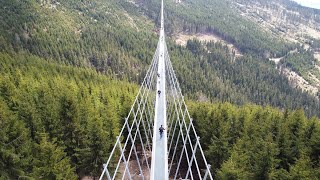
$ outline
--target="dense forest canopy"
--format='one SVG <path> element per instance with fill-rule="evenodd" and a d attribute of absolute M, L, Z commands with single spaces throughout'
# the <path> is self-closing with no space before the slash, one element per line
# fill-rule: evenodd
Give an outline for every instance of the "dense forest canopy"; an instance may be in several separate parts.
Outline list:
<path fill-rule="evenodd" d="M 226 103 L 211 104 L 203 103 L 189 103 L 190 110 L 200 136 L 203 148 L 206 149 L 206 156 L 212 165 L 215 179 L 320 179 L 320 167 L 319 163 L 320 149 L 320 123 L 318 118 L 307 119 L 302 110 L 282 112 L 274 108 L 249 105 L 239 107 Z"/>
<path fill-rule="evenodd" d="M 20 53 L 13 56 L 2 52 L 0 58 L 0 103 L 1 109 L 0 113 L 1 133 L 0 141 L 1 145 L 0 154 L 0 178 L 11 179 L 27 176 L 46 179 L 76 179 L 77 175 L 90 175 L 97 176 L 100 172 L 101 166 L 105 161 L 119 131 L 121 124 L 128 112 L 137 90 L 137 86 L 124 81 L 115 81 L 92 70 L 55 64 L 27 53 Z"/>
<path fill-rule="evenodd" d="M 85 175 L 98 176 L 133 101 L 141 82 L 150 63 L 157 44 L 157 26 L 159 18 L 159 1 L 151 0 L 132 1 L 122 0 L 67 0 L 63 1 L 47 0 L 1 0 L 0 6 L 0 179 L 76 179 Z M 190 100 L 190 112 L 194 118 L 208 160 L 212 167 L 216 179 L 298 179 L 304 177 L 311 179 L 319 179 L 320 135 L 319 119 L 313 116 L 320 116 L 320 107 L 319 100 L 305 92 L 291 87 L 287 79 L 275 69 L 275 64 L 265 57 L 285 56 L 280 65 L 292 68 L 303 74 L 305 69 L 313 68 L 315 62 L 310 51 L 305 51 L 298 45 L 280 40 L 256 27 L 254 23 L 240 17 L 232 9 L 228 1 L 213 0 L 185 1 L 185 5 L 179 7 L 172 1 L 166 0 L 166 29 L 168 36 L 168 48 L 173 65 L 186 98 Z M 235 58 L 234 53 L 225 45 L 213 42 L 203 43 L 197 40 L 188 40 L 186 47 L 176 45 L 170 37 L 180 31 L 191 33 L 206 32 L 217 34 L 227 41 L 234 43 L 244 56 Z M 300 47 L 301 52 L 298 56 L 287 53 Z M 311 45 L 318 48 L 318 41 L 314 40 Z"/>

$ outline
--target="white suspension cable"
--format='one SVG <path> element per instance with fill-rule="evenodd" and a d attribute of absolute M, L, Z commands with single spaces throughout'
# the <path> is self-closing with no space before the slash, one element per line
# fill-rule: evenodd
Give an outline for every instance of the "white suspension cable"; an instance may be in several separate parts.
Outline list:
<path fill-rule="evenodd" d="M 137 171 L 139 171 L 139 176 L 144 180 L 146 176 L 159 179 L 154 174 L 160 162 L 156 162 L 154 158 L 155 154 L 154 151 L 158 125 L 156 118 L 162 116 L 164 125 L 168 126 L 164 145 L 157 144 L 157 148 L 159 148 L 160 152 L 165 152 L 163 157 L 167 158 L 164 166 L 161 170 L 165 169 L 165 180 L 169 176 L 174 179 L 178 178 L 205 179 L 209 177 L 212 180 L 211 167 L 207 162 L 199 138 L 197 134 L 186 104 L 177 78 L 172 65 L 165 40 L 164 29 L 163 0 L 161 0 L 161 23 L 160 36 L 157 47 L 150 66 L 147 71 L 141 86 L 127 117 L 125 120 L 119 135 L 117 136 L 115 144 L 103 169 L 100 180 L 106 175 L 107 179 L 116 179 L 119 175 L 123 179 L 134 179 Z M 151 164 L 148 162 L 147 151 L 152 151 L 153 156 Z M 133 164 L 135 159 L 139 169 L 135 170 Z M 186 163 L 187 172 L 182 169 L 183 163 Z M 163 78 L 161 86 L 159 72 Z M 164 97 L 160 98 L 161 91 L 163 91 Z M 159 104 L 154 103 L 161 103 L 162 110 L 160 111 Z M 137 145 L 141 145 L 141 150 L 137 149 Z M 200 167 L 198 162 L 205 163 Z M 157 97 L 159 88 L 162 89 Z M 170 175 L 171 170 L 174 173 Z M 201 170 L 205 170 L 202 174 Z"/>

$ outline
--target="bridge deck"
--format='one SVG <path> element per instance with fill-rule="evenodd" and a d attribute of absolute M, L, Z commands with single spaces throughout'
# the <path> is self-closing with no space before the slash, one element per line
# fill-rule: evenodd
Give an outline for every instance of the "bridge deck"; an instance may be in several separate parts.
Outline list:
<path fill-rule="evenodd" d="M 161 91 L 160 95 L 157 95 L 155 107 L 155 119 L 154 123 L 153 142 L 152 158 L 151 173 L 151 180 L 168 180 L 168 168 L 167 145 L 167 133 L 166 110 L 166 94 L 165 90 L 166 82 L 165 71 L 164 48 L 165 39 L 164 35 L 163 14 L 163 2 L 162 0 L 161 17 L 161 25 L 159 41 L 160 41 L 159 46 L 159 50 L 158 73 L 159 75 L 157 79 L 157 90 Z M 165 129 L 161 138 L 160 136 L 159 129 L 162 124 Z"/>
<path fill-rule="evenodd" d="M 156 106 L 156 112 L 154 128 L 153 149 L 153 155 L 152 159 L 153 163 L 152 169 L 154 170 L 153 173 L 153 177 L 150 179 L 158 180 L 162 180 L 167 179 L 168 175 L 168 167 L 167 146 L 167 134 L 166 113 L 166 109 L 165 88 L 165 80 L 161 78 L 165 77 L 164 73 L 165 73 L 164 69 L 159 69 L 160 78 L 158 78 L 158 90 L 161 90 L 161 94 L 157 95 Z M 162 136 L 161 138 L 160 136 L 159 129 L 162 124 L 165 129 Z"/>

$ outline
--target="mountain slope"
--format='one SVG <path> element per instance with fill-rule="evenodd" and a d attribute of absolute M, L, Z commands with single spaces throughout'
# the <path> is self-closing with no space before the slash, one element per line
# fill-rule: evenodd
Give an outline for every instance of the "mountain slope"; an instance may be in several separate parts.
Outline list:
<path fill-rule="evenodd" d="M 320 10 L 302 7 L 295 3 L 287 0 L 277 1 L 244 1 L 238 0 L 233 5 L 243 17 L 256 23 L 261 28 L 271 33 L 275 36 L 290 42 L 297 43 L 300 47 L 288 53 L 284 57 L 279 56 L 270 60 L 275 60 L 276 64 L 280 67 L 279 70 L 284 69 L 287 73 L 286 74 L 293 85 L 298 87 L 316 96 L 319 91 L 320 85 L 320 73 L 319 69 L 320 61 L 319 57 L 320 33 Z M 294 76 L 291 74 L 297 74 Z"/>
<path fill-rule="evenodd" d="M 79 2 L 70 0 L 61 2 L 31 0 L 22 2 L 17 0 L 5 0 L 0 13 L 5 14 L 7 18 L 1 18 L 1 27 L 0 44 L 4 51 L 12 52 L 26 51 L 38 56 L 65 64 L 77 66 L 94 68 L 100 72 L 116 78 L 125 79 L 139 83 L 143 78 L 156 46 L 157 39 L 156 28 L 159 9 L 159 2 L 154 0 L 142 1 L 111 0 L 107 2 L 100 0 Z M 211 101 L 226 101 L 239 104 L 249 103 L 250 102 L 263 105 L 269 104 L 277 107 L 294 109 L 303 107 L 308 115 L 318 115 L 319 103 L 315 98 L 292 87 L 282 74 L 274 70 L 274 65 L 263 58 L 272 54 L 282 55 L 298 46 L 278 40 L 273 35 L 264 31 L 257 27 L 255 23 L 238 16 L 236 11 L 231 7 L 228 1 L 208 1 L 202 0 L 197 3 L 190 1 L 185 1 L 177 5 L 171 1 L 166 1 L 166 29 L 173 34 L 182 30 L 189 33 L 198 32 L 213 32 L 235 45 L 244 56 L 235 61 L 232 52 L 219 44 L 200 45 L 196 42 L 190 42 L 187 48 L 177 46 L 169 38 L 168 45 L 172 60 L 184 92 L 188 97 L 195 100 L 200 99 Z M 211 48 L 209 53 L 205 48 Z M 209 13 L 204 10 L 210 8 Z"/>
<path fill-rule="evenodd" d="M 233 6 L 236 1 L 208 1 L 204 0 L 195 2 L 186 0 L 176 4 L 171 1 L 167 2 L 166 18 L 168 19 L 166 25 L 168 33 L 174 37 L 178 34 L 190 34 L 191 36 L 198 33 L 208 34 L 223 39 L 226 44 L 230 44 L 238 49 L 245 57 L 238 56 L 236 59 L 246 59 L 241 63 L 245 68 L 249 68 L 248 74 L 232 77 L 237 71 L 242 72 L 243 68 L 236 63 L 232 63 L 234 51 L 229 48 L 229 52 L 223 48 L 218 48 L 219 44 L 212 46 L 214 50 L 208 52 L 205 46 L 198 53 L 193 53 L 198 60 L 192 60 L 191 65 L 185 60 L 186 68 L 175 66 L 179 72 L 181 68 L 184 75 L 180 75 L 180 80 L 184 83 L 189 84 L 185 90 L 187 91 L 191 89 L 194 94 L 204 94 L 210 97 L 219 97 L 220 100 L 238 103 L 248 102 L 248 101 L 260 104 L 265 104 L 265 103 L 284 108 L 295 108 L 305 106 L 310 103 L 317 109 L 319 106 L 319 101 L 307 95 L 293 95 L 301 90 L 291 89 L 297 87 L 292 85 L 292 81 L 284 79 L 286 75 L 283 71 L 275 70 L 276 66 L 268 62 L 267 58 L 273 57 L 284 56 L 297 49 L 301 49 L 299 44 L 295 44 L 282 38 L 266 29 L 262 28 L 255 22 L 239 15 L 238 9 Z M 156 22 L 158 22 L 157 9 L 160 3 L 152 0 L 148 1 L 135 1 L 145 13 Z M 186 69 L 193 69 L 199 67 L 199 71 L 194 70 L 195 74 L 202 74 L 198 77 L 192 77 L 190 72 Z M 298 99 L 299 105 L 295 104 L 295 100 L 289 100 L 288 97 L 308 99 L 303 103 Z M 215 57 L 218 62 L 217 64 L 213 64 L 208 61 L 208 56 Z M 174 63 L 179 59 L 177 56 L 183 57 L 185 55 L 174 55 L 175 51 L 172 54 Z M 231 62 L 225 67 L 220 64 Z M 196 84 L 194 87 L 190 85 L 190 81 Z M 193 48 L 201 48 L 198 44 Z M 204 64 L 209 64 L 208 68 L 205 68 Z M 189 49 L 192 53 L 196 50 Z M 248 81 L 249 77 L 255 78 Z M 316 93 L 312 96 L 319 96 Z M 198 43 L 191 43 L 194 45 Z M 315 60 L 310 59 L 311 62 Z M 288 85 L 293 88 L 287 87 Z"/>
<path fill-rule="evenodd" d="M 232 9 L 229 1 L 221 1 L 215 0 L 211 1 L 205 0 L 194 1 L 188 0 L 184 0 L 181 4 L 176 4 L 172 1 L 167 1 L 167 17 L 167 22 L 166 26 L 169 33 L 175 33 L 182 31 L 193 33 L 200 32 L 205 32 L 214 33 L 220 36 L 224 39 L 235 44 L 240 50 L 246 53 L 254 53 L 266 56 L 272 56 L 275 54 L 282 54 L 295 46 L 291 44 L 287 44 L 282 41 L 277 39 L 271 34 L 264 31 L 259 28 L 253 23 L 245 19 L 240 17 L 236 11 Z M 156 10 L 159 6 L 159 2 L 155 0 L 144 1 L 139 1 L 149 17 L 157 19 Z"/>
<path fill-rule="evenodd" d="M 146 50 L 149 47 L 155 47 L 155 42 L 156 38 L 149 33 L 145 33 L 143 28 L 152 29 L 152 26 L 143 16 L 135 17 L 135 12 L 131 9 L 135 6 L 122 7 L 129 3 L 113 1 L 103 2 L 105 1 L 65 1 L 61 2 L 53 1 L 41 1 L 31 0 L 22 2 L 17 0 L 12 1 L 6 0 L 2 2 L 1 14 L 5 14 L 6 18 L 1 19 L 1 31 L 2 47 L 9 50 L 26 50 L 33 54 L 46 58 L 51 58 L 67 64 L 93 67 L 104 73 L 112 74 L 116 71 L 118 76 L 124 78 L 131 78 L 127 75 L 142 73 L 149 60 L 153 53 Z M 134 27 L 139 27 L 140 33 L 131 33 L 138 30 Z M 133 76 L 132 79 L 136 81 L 140 78 Z M 138 45 L 141 42 L 145 42 Z"/>

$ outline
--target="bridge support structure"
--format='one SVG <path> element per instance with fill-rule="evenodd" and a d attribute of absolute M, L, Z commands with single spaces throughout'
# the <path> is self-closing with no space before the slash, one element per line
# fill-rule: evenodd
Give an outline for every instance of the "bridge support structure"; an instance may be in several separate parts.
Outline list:
<path fill-rule="evenodd" d="M 163 0 L 161 0 L 161 21 L 160 34 L 157 48 L 150 66 L 129 113 L 123 124 L 121 131 L 111 152 L 107 161 L 103 166 L 103 170 L 100 179 L 143 179 L 159 180 L 178 179 L 213 179 L 210 169 L 210 165 L 207 163 L 204 152 L 201 146 L 200 138 L 197 134 L 193 121 L 189 113 L 177 78 L 173 68 L 165 41 L 164 20 L 164 7 Z M 161 125 L 165 128 L 162 138 L 160 135 L 159 129 Z"/>

